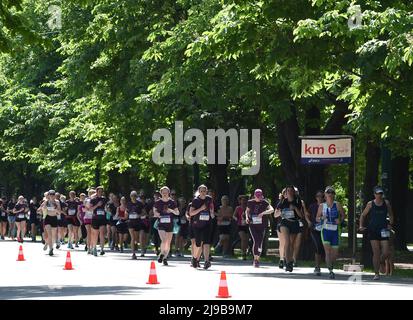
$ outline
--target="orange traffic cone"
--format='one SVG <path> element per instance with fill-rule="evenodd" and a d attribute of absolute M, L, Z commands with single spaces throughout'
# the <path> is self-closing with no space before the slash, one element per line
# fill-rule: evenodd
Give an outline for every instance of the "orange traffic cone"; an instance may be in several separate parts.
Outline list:
<path fill-rule="evenodd" d="M 74 270 L 74 267 L 73 269 L 71 259 L 70 252 L 69 250 L 67 253 L 65 267 L 64 265 L 64 270 Z"/>
<path fill-rule="evenodd" d="M 229 295 L 227 283 L 226 279 L 226 275 L 225 271 L 222 271 L 221 274 L 219 289 L 218 294 L 216 297 L 217 298 L 230 298 L 231 296 Z"/>
<path fill-rule="evenodd" d="M 25 261 L 23 253 L 23 250 L 22 245 L 20 245 L 19 250 L 18 257 L 17 261 Z"/>
<path fill-rule="evenodd" d="M 147 284 L 159 284 L 158 280 L 157 279 L 156 271 L 155 266 L 155 262 L 153 261 L 151 262 L 149 278 Z"/>

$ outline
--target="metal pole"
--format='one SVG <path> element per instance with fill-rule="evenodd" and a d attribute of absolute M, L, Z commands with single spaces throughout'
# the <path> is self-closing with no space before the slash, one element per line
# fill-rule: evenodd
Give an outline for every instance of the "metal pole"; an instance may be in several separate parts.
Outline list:
<path fill-rule="evenodd" d="M 354 265 L 356 261 L 357 238 L 356 227 L 356 160 L 355 143 L 355 139 L 353 135 L 352 138 L 352 149 L 353 157 L 352 161 L 353 169 L 353 186 L 352 184 L 353 192 L 353 247 L 352 260 L 352 264 Z"/>

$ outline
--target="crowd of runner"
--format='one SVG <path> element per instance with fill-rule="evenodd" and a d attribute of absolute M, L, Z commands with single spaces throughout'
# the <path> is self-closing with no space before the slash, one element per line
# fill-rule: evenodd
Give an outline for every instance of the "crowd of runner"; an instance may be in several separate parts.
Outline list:
<path fill-rule="evenodd" d="M 126 247 L 131 249 L 132 259 L 136 260 L 138 251 L 143 258 L 151 241 L 154 246 L 159 263 L 167 265 L 174 244 L 176 257 L 182 257 L 186 247 L 191 249 L 191 267 L 200 268 L 202 259 L 204 269 L 211 268 L 211 246 L 215 247 L 215 253 L 222 252 L 224 258 L 230 256 L 235 243 L 239 243 L 243 260 L 247 260 L 248 252 L 252 255 L 254 268 L 259 266 L 269 220 L 275 227 L 279 241 L 279 268 L 291 273 L 297 262 L 304 228 L 309 228 L 315 251 L 315 275 L 321 276 L 321 264 L 323 255 L 332 280 L 335 276 L 333 269 L 338 255 L 341 230 L 346 216 L 342 205 L 335 200 L 335 190 L 330 186 L 316 193 L 314 202 L 308 208 L 300 197 L 298 189 L 293 186 L 286 187 L 280 194 L 277 203 L 272 206 L 264 196 L 262 190 L 256 189 L 251 196 L 242 195 L 238 196 L 238 205 L 232 209 L 228 196 L 223 196 L 218 202 L 214 192 L 202 184 L 194 194 L 194 198 L 187 202 L 183 197 L 177 198 L 175 191 L 164 186 L 150 198 L 145 198 L 144 193 L 132 191 L 128 197 L 111 194 L 105 195 L 103 187 L 96 187 L 78 195 L 74 191 L 70 191 L 67 198 L 52 189 L 45 193 L 40 202 L 34 197 L 29 201 L 22 196 L 10 200 L 0 199 L 1 226 L 0 230 L 2 241 L 7 237 L 22 242 L 25 236 L 30 236 L 35 243 L 38 232 L 45 249 L 53 257 L 53 250 L 65 245 L 70 249 L 74 250 L 80 246 L 91 256 L 105 255 L 105 244 L 109 250 L 123 252 Z M 391 231 L 393 223 L 393 214 L 389 201 L 384 199 L 383 188 L 376 187 L 374 191 L 374 199 L 368 203 L 360 218 L 360 231 L 367 232 L 372 246 L 375 274 L 374 279 L 379 279 L 380 270 L 383 265 L 386 273 L 391 275 L 392 269 L 390 243 Z M 236 225 L 237 241 L 232 243 L 234 227 Z M 366 217 L 369 216 L 369 223 L 365 225 Z M 219 235 L 216 241 L 214 235 Z"/>

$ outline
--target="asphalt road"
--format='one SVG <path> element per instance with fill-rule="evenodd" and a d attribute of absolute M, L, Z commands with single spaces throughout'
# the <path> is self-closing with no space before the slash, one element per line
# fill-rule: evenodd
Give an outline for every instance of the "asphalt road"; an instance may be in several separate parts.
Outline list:
<path fill-rule="evenodd" d="M 216 258 L 209 270 L 195 270 L 189 266 L 189 257 L 181 258 L 170 258 L 168 267 L 155 263 L 159 285 L 147 285 L 151 261 L 155 260 L 155 254 L 149 254 L 144 258 L 139 258 L 136 262 L 130 259 L 130 253 L 108 252 L 103 256 L 94 257 L 86 254 L 82 246 L 76 250 L 71 250 L 72 263 L 75 270 L 63 270 L 66 258 L 66 246 L 55 252 L 55 256 L 51 257 L 42 248 L 43 244 L 24 242 L 23 249 L 26 261 L 16 261 L 18 253 L 19 243 L 10 241 L 0 241 L 0 299 L 150 299 L 205 300 L 214 299 L 218 292 L 221 270 L 226 272 L 229 292 L 233 299 L 249 300 L 276 299 L 324 299 L 413 299 L 413 279 L 391 278 L 382 277 L 381 281 L 372 281 L 372 274 L 354 274 L 336 270 L 336 280 L 329 280 L 326 268 L 321 277 L 313 276 L 313 268 L 297 268 L 290 274 L 274 265 L 263 263 L 259 269 L 253 267 L 250 261 Z"/>

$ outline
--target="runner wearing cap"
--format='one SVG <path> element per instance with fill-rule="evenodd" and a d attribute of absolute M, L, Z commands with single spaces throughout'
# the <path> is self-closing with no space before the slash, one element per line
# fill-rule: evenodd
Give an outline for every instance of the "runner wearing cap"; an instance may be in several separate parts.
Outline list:
<path fill-rule="evenodd" d="M 141 229 L 140 223 L 141 217 L 146 215 L 144 208 L 144 204 L 138 199 L 138 195 L 136 191 L 132 191 L 130 194 L 131 201 L 128 203 L 126 215 L 128 220 L 128 228 L 130 235 L 131 239 L 132 259 L 135 260 L 137 259 L 136 254 L 136 247 L 139 240 L 139 232 Z"/>
<path fill-rule="evenodd" d="M 263 193 L 261 189 L 256 189 L 254 192 L 254 198 L 249 200 L 247 204 L 246 215 L 246 223 L 249 224 L 250 233 L 253 240 L 253 253 L 254 257 L 253 266 L 255 267 L 259 267 L 259 261 L 262 250 L 262 246 L 264 238 L 266 228 L 268 224 L 268 215 L 274 212 L 274 208 L 270 205 L 268 201 L 264 199 Z"/>
<path fill-rule="evenodd" d="M 302 205 L 300 201 L 297 201 L 296 193 L 293 185 L 286 188 L 286 197 L 280 201 L 275 212 L 274 217 L 276 218 L 281 217 L 281 221 L 279 229 L 280 231 L 280 235 L 284 244 L 284 249 L 286 261 L 286 266 L 285 270 L 289 272 L 293 272 L 293 246 L 296 236 L 300 232 L 299 227 L 299 218 L 303 219 L 302 209 Z"/>
<path fill-rule="evenodd" d="M 61 210 L 60 206 L 60 202 L 56 198 L 56 193 L 54 190 L 50 190 L 47 195 L 46 200 L 42 203 L 41 207 L 44 213 L 45 220 L 44 218 L 45 229 L 47 233 L 47 244 L 49 248 L 49 255 L 53 257 L 53 244 L 55 241 L 57 245 L 57 229 L 58 223 L 57 216 L 60 215 Z M 47 249 L 47 246 L 44 247 Z"/>
<path fill-rule="evenodd" d="M 26 232 L 26 222 L 27 218 L 26 216 L 29 210 L 29 209 L 27 205 L 23 196 L 19 196 L 16 204 L 13 210 L 13 212 L 16 216 L 17 237 L 17 241 L 23 243 L 23 238 Z"/>
<path fill-rule="evenodd" d="M 208 269 L 211 265 L 210 258 L 210 247 L 211 241 L 212 223 L 211 221 L 214 216 L 214 205 L 212 197 L 207 194 L 208 190 L 205 185 L 198 186 L 198 194 L 192 201 L 189 214 L 190 214 L 192 222 L 192 227 L 195 238 L 195 253 L 192 262 L 192 267 L 198 268 L 201 255 L 203 250 L 205 263 L 204 264 L 204 269 Z"/>
<path fill-rule="evenodd" d="M 165 186 L 160 189 L 161 198 L 155 202 L 154 207 L 154 216 L 159 218 L 158 231 L 161 241 L 161 252 L 158 259 L 159 263 L 163 262 L 164 265 L 168 265 L 167 260 L 173 235 L 173 216 L 179 216 L 179 211 L 176 202 L 170 198 L 170 189 Z"/>
<path fill-rule="evenodd" d="M 241 246 L 242 259 L 245 260 L 247 259 L 248 240 L 249 234 L 249 228 L 246 222 L 246 211 L 247 207 L 248 197 L 244 195 L 240 195 L 238 198 L 238 205 L 235 209 L 233 217 L 237 224 L 238 232 L 240 239 L 240 248 Z"/>
<path fill-rule="evenodd" d="M 91 242 L 92 252 L 94 256 L 97 256 L 97 243 L 99 237 L 101 250 L 100 251 L 100 255 L 104 255 L 105 235 L 106 223 L 107 225 L 105 207 L 107 199 L 103 197 L 103 187 L 96 187 L 96 196 L 90 200 L 90 208 L 93 212 L 92 221 L 92 233 Z"/>
<path fill-rule="evenodd" d="M 384 191 L 382 187 L 378 186 L 374 188 L 374 195 L 375 199 L 367 203 L 366 208 L 364 209 L 360 218 L 360 230 L 363 231 L 367 229 L 373 252 L 373 262 L 375 274 L 373 280 L 379 280 L 380 268 L 380 264 L 385 262 L 385 261 L 389 256 L 389 243 L 391 228 L 394 222 L 394 215 L 389 201 L 384 199 Z M 366 229 L 364 221 L 369 214 L 370 220 Z M 387 219 L 388 215 L 390 219 L 390 225 L 387 220 Z"/>
<path fill-rule="evenodd" d="M 325 190 L 325 202 L 319 205 L 316 220 L 318 222 L 322 222 L 321 236 L 324 248 L 326 264 L 329 270 L 329 275 L 330 279 L 334 279 L 335 275 L 333 271 L 334 267 L 334 263 L 337 259 L 341 229 L 340 227 L 341 223 L 345 218 L 345 213 L 340 203 L 335 201 L 335 190 L 329 185 Z"/>

